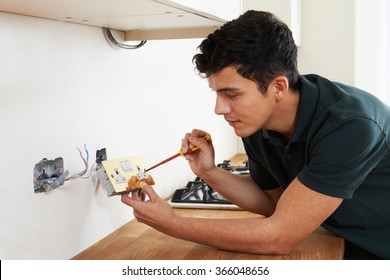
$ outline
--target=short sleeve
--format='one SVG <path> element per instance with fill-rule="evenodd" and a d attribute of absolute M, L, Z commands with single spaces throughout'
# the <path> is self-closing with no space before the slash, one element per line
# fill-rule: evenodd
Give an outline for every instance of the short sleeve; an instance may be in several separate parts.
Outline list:
<path fill-rule="evenodd" d="M 303 184 L 312 189 L 328 195 L 345 198 L 351 198 L 355 189 L 364 181 L 366 177 L 378 164 L 388 149 L 385 136 L 377 123 L 370 119 L 364 117 L 360 117 L 345 121 L 340 125 L 321 130 L 312 140 L 309 147 L 309 160 L 297 177 Z"/>

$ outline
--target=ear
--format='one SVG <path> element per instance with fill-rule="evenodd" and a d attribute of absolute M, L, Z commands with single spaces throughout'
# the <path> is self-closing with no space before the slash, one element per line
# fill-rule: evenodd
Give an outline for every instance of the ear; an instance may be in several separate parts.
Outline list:
<path fill-rule="evenodd" d="M 279 76 L 275 77 L 271 83 L 272 86 L 273 84 L 273 89 L 275 93 L 275 97 L 277 101 L 278 101 L 282 100 L 288 91 L 289 90 L 289 86 L 288 79 L 284 76 L 280 75 L 282 76 Z"/>

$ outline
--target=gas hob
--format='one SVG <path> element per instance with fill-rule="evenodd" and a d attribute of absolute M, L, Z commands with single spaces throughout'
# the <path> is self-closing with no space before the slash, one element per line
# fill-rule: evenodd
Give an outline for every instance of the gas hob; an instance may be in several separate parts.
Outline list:
<path fill-rule="evenodd" d="M 216 191 L 203 180 L 199 177 L 196 177 L 193 181 L 189 181 L 184 188 L 176 189 L 169 203 L 175 208 L 193 208 L 216 209 L 241 209 L 229 201 Z M 218 167 L 222 168 L 232 173 L 241 175 L 245 174 L 249 174 L 249 170 L 248 165 L 246 160 L 243 165 L 235 166 L 230 166 L 230 160 L 224 160 L 222 163 L 218 164 Z"/>

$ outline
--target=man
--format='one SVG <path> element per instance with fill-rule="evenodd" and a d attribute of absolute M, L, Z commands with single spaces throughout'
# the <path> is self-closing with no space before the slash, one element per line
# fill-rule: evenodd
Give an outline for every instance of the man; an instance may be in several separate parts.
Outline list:
<path fill-rule="evenodd" d="M 248 156 L 250 176 L 236 175 L 217 167 L 214 162 L 213 145 L 201 138 L 208 133 L 197 129 L 185 135 L 182 144 L 183 153 L 194 146 L 200 147 L 200 151 L 186 156 L 192 171 L 225 197 L 242 208 L 265 215 L 264 218 L 229 220 L 196 219 L 177 216 L 166 202 L 158 196 L 150 186 L 144 184 L 142 193 L 133 193 L 131 197 L 123 194 L 122 202 L 134 208 L 134 216 L 141 222 L 171 236 L 228 250 L 265 254 L 287 254 L 294 246 L 313 232 L 317 227 L 322 226 L 345 239 L 345 259 L 390 259 L 390 108 L 371 95 L 356 88 L 333 82 L 316 75 L 300 75 L 297 69 L 297 50 L 290 31 L 286 25 L 267 12 L 248 11 L 237 19 L 227 23 L 210 35 L 200 45 L 200 52 L 194 56 L 194 61 L 199 72 L 206 77 L 210 86 L 216 93 L 215 113 L 224 117 L 242 139 Z M 150 201 L 142 201 L 145 194 L 149 196 Z"/>

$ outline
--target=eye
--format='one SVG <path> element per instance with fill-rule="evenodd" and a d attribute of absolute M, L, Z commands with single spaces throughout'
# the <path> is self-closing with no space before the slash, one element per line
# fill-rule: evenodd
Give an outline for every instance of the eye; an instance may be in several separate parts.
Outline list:
<path fill-rule="evenodd" d="M 235 99 L 238 95 L 238 94 L 230 92 L 225 92 L 225 96 L 230 99 Z"/>

